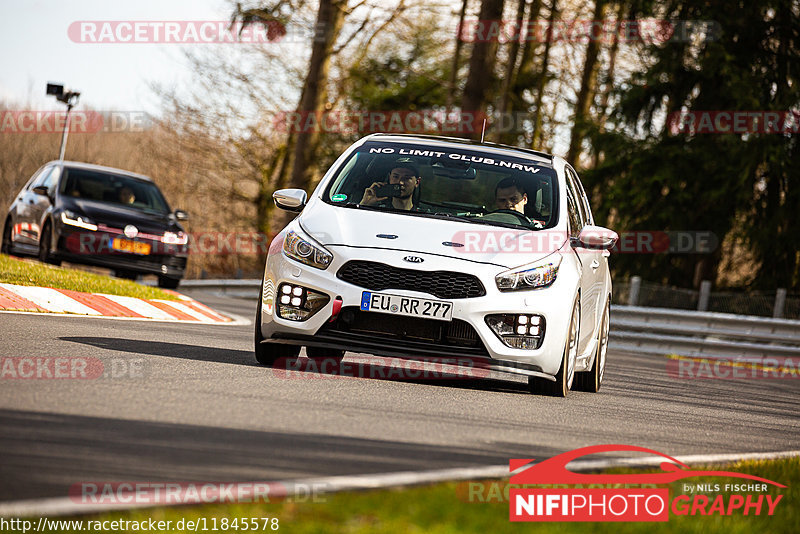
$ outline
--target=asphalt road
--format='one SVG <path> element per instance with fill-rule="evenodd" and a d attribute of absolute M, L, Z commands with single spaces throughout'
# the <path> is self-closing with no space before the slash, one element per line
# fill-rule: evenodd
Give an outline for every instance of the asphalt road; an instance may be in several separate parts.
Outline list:
<path fill-rule="evenodd" d="M 281 480 L 321 475 L 356 474 L 504 464 L 514 457 L 542 459 L 584 445 L 619 443 L 649 447 L 671 455 L 790 450 L 800 441 L 800 380 L 691 380 L 670 378 L 663 358 L 611 353 L 601 394 L 572 392 L 566 400 L 532 396 L 520 378 L 409 380 L 344 378 L 306 371 L 289 380 L 253 362 L 251 326 L 188 325 L 39 315 L 0 314 L 0 355 L 7 357 L 96 357 L 113 376 L 92 380 L 0 379 L 0 501 L 66 496 L 69 486 L 84 481 L 224 481 Z M 252 318 L 255 302 L 197 295 L 201 300 L 221 310 Z"/>

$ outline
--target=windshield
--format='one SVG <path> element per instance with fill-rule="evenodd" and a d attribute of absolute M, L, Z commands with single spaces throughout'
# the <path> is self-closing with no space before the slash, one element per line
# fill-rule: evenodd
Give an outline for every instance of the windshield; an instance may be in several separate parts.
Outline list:
<path fill-rule="evenodd" d="M 60 193 L 66 196 L 121 205 L 130 208 L 161 213 L 165 213 L 169 211 L 166 201 L 155 184 L 127 176 L 83 169 L 65 168 L 65 175 L 61 182 Z"/>
<path fill-rule="evenodd" d="M 418 216 L 438 216 L 476 223 L 537 229 L 554 227 L 557 222 L 556 204 L 557 186 L 556 173 L 549 165 L 524 159 L 478 151 L 471 147 L 431 148 L 422 144 L 367 142 L 346 160 L 322 196 L 326 202 L 350 208 L 384 210 Z"/>

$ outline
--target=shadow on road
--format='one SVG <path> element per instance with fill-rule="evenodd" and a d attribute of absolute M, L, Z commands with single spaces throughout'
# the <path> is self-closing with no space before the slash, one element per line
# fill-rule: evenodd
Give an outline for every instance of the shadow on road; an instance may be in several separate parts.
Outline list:
<path fill-rule="evenodd" d="M 361 355 L 356 362 L 346 358 L 344 362 L 337 363 L 329 359 L 317 361 L 304 358 L 279 360 L 270 371 L 275 378 L 290 380 L 317 379 L 339 379 L 358 378 L 372 380 L 379 380 L 453 388 L 520 394 L 530 395 L 527 383 L 491 377 L 488 371 L 472 367 L 465 367 L 458 371 L 446 362 L 453 362 L 454 358 L 443 358 L 432 363 L 408 361 L 397 358 L 375 357 Z M 103 337 L 79 337 L 65 336 L 57 339 L 107 350 L 208 362 L 215 362 L 257 367 L 263 367 L 255 362 L 253 353 L 249 351 L 177 343 Z"/>
<path fill-rule="evenodd" d="M 507 464 L 509 458 L 526 457 L 546 458 L 563 451 L 545 447 L 489 441 L 480 447 L 445 446 L 314 434 L 256 431 L 238 429 L 11 410 L 0 410 L 0 481 L 0 500 L 15 500 L 42 497 L 66 497 L 71 486 L 83 482 L 197 482 L 274 481 L 305 477 L 390 472 Z"/>
<path fill-rule="evenodd" d="M 258 366 L 251 351 L 229 349 L 217 347 L 207 347 L 187 344 L 153 341 L 138 339 L 126 339 L 103 337 L 73 337 L 65 336 L 57 339 L 64 341 L 82 344 L 102 349 L 126 352 L 141 355 L 150 355 L 184 359 L 207 362 L 216 362 L 252 366 Z"/>

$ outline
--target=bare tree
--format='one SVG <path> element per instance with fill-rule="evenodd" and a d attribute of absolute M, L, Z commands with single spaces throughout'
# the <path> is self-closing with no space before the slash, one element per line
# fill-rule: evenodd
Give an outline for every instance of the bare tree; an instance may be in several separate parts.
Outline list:
<path fill-rule="evenodd" d="M 498 45 L 497 40 L 485 34 L 479 36 L 473 46 L 468 76 L 462 98 L 461 108 L 465 112 L 481 113 L 485 111 L 490 87 L 495 80 L 494 72 Z M 479 18 L 484 24 L 488 22 L 499 24 L 503 14 L 504 0 L 482 0 Z M 478 137 L 480 132 L 467 132 L 466 137 Z"/>
<path fill-rule="evenodd" d="M 573 122 L 567 159 L 573 166 L 577 163 L 581 150 L 581 145 L 585 135 L 586 123 L 589 119 L 591 105 L 594 93 L 597 74 L 598 55 L 600 50 L 599 38 L 595 35 L 589 35 L 581 77 L 581 82 L 574 109 Z M 595 0 L 593 21 L 602 21 L 604 14 L 606 0 Z M 594 23 L 589 27 L 594 28 Z"/>

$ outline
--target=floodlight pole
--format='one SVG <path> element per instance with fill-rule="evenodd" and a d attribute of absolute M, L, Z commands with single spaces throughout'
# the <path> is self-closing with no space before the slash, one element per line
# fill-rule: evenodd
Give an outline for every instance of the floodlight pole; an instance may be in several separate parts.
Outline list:
<path fill-rule="evenodd" d="M 59 101 L 67 105 L 67 110 L 64 125 L 59 153 L 59 161 L 64 159 L 69 129 L 69 116 L 72 109 L 78 103 L 80 96 L 80 92 L 76 91 L 65 91 L 62 84 L 47 83 L 46 95 L 54 96 Z"/>
<path fill-rule="evenodd" d="M 63 161 L 65 154 L 66 145 L 68 136 L 69 128 L 69 115 L 73 105 L 70 100 L 67 104 L 67 109 L 65 122 L 63 131 L 62 132 L 62 136 L 59 155 L 59 160 Z"/>

